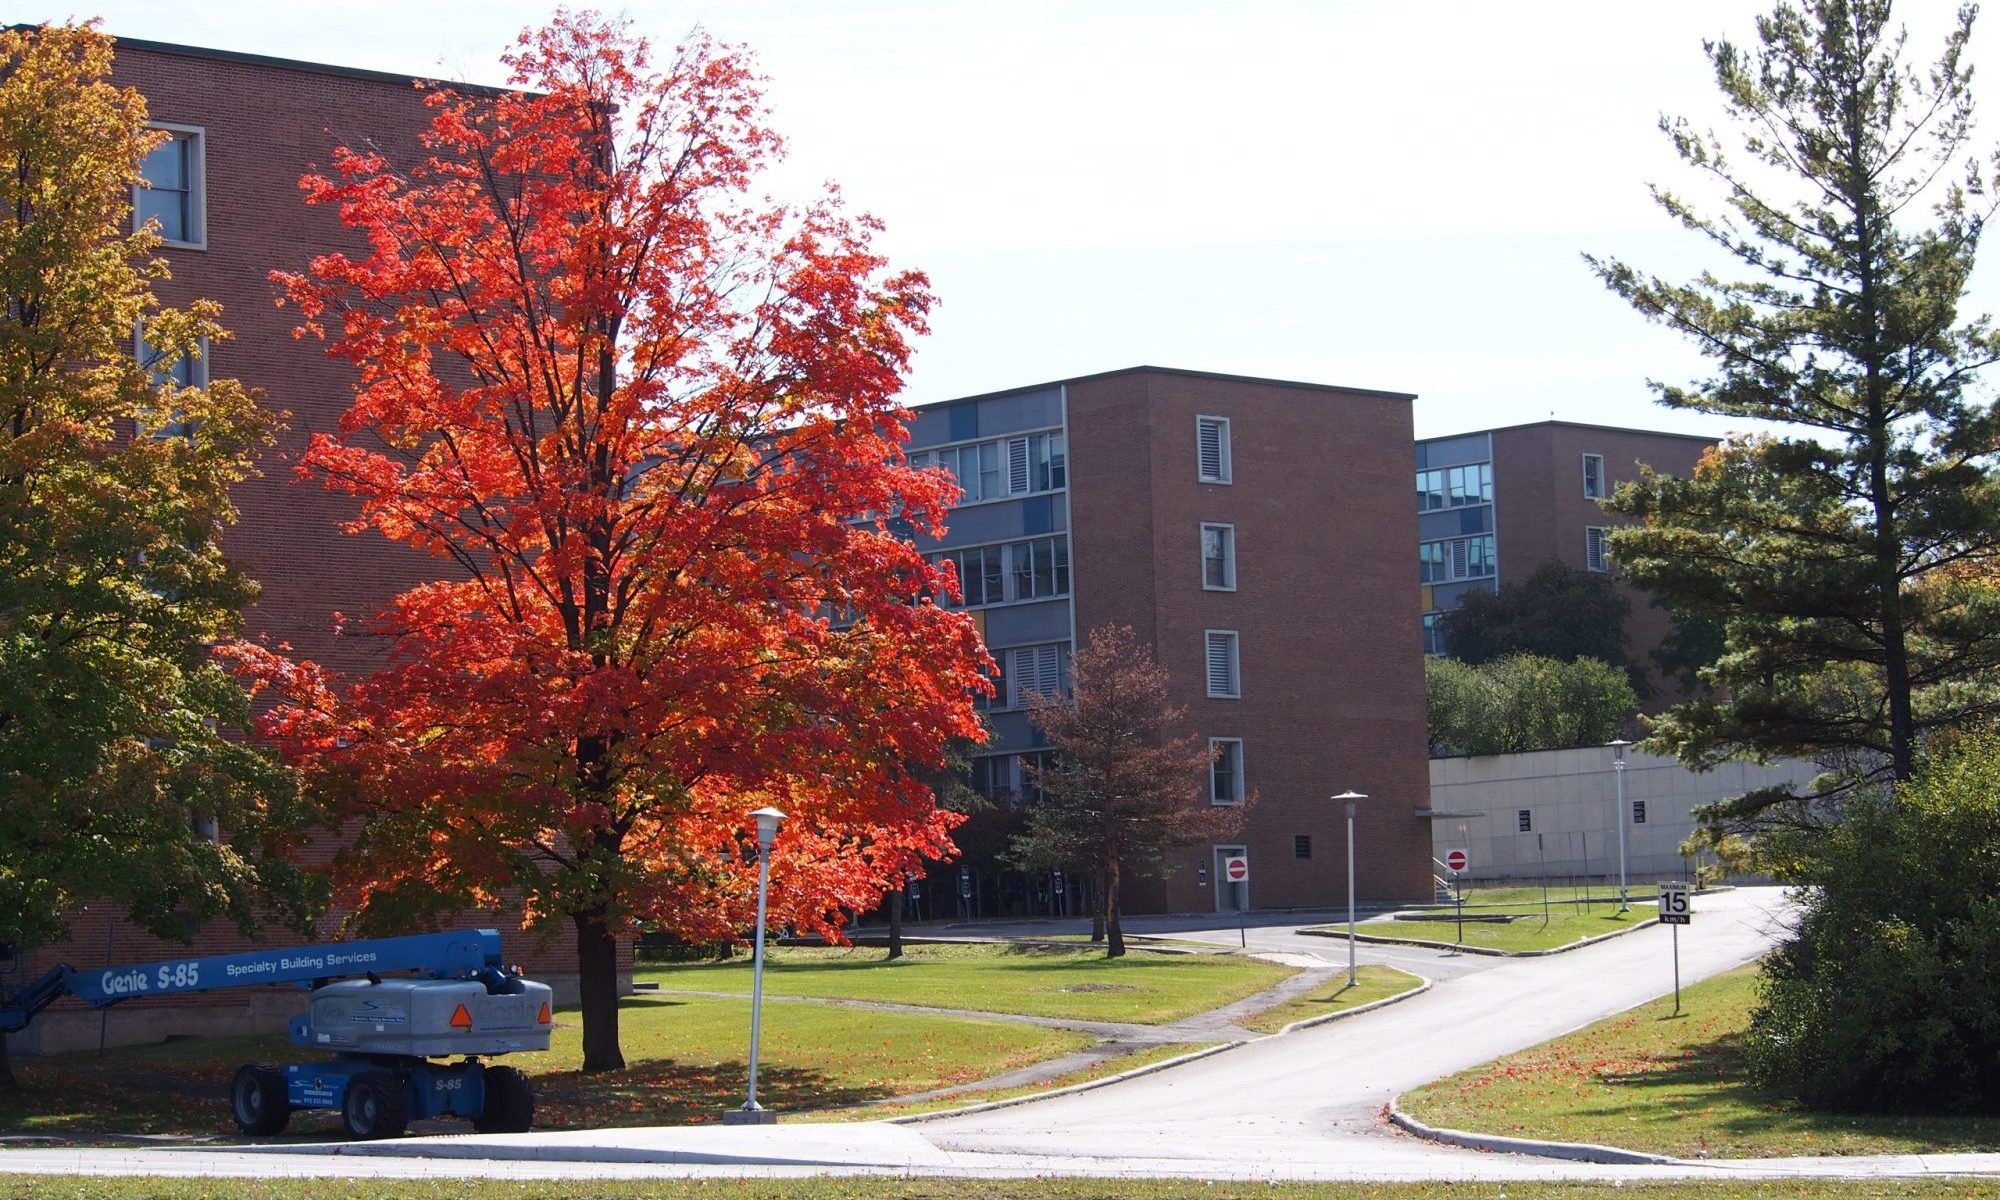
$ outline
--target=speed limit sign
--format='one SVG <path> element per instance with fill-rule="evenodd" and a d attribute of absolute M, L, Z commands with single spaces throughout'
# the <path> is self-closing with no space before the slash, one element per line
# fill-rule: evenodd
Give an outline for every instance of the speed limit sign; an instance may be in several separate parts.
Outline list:
<path fill-rule="evenodd" d="M 1662 924 L 1679 925 L 1691 924 L 1688 884 L 1680 882 L 1664 882 L 1659 884 L 1658 905 L 1658 919 Z"/>

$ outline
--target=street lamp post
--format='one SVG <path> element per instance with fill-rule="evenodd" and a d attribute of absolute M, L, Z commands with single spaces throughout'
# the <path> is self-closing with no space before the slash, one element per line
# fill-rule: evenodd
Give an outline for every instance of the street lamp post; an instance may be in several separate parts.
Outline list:
<path fill-rule="evenodd" d="M 1346 828 L 1346 861 L 1349 943 L 1348 986 L 1353 987 L 1358 985 L 1358 971 L 1356 963 L 1356 929 L 1354 827 L 1357 802 L 1368 799 L 1366 795 L 1350 790 L 1331 798 L 1345 802 Z"/>
<path fill-rule="evenodd" d="M 1627 833 L 1628 813 L 1625 780 L 1625 751 L 1633 743 L 1621 737 L 1607 744 L 1614 750 L 1614 770 L 1616 781 L 1617 810 L 1615 814 L 1618 836 L 1619 858 L 1619 909 L 1621 913 L 1629 912 L 1629 902 L 1627 882 Z"/>
<path fill-rule="evenodd" d="M 760 1106 L 757 1100 L 757 1085 L 761 1023 L 761 1001 L 770 853 L 779 825 L 786 815 L 774 807 L 764 807 L 749 814 L 756 820 L 758 855 L 758 897 L 753 962 L 753 983 L 747 1101 L 741 1108 L 724 1110 L 724 1124 L 769 1124 L 775 1122 L 775 1113 Z"/>

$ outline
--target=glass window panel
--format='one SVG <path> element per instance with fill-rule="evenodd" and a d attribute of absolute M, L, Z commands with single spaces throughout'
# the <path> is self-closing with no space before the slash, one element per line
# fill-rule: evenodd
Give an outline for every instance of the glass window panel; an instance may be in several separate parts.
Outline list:
<path fill-rule="evenodd" d="M 1064 434 L 1051 434 L 1048 439 L 1049 485 L 1050 489 L 1060 489 L 1066 487 L 1066 440 Z"/>
<path fill-rule="evenodd" d="M 1002 483 L 1000 443 L 994 442 L 981 444 L 977 449 L 979 468 L 981 499 L 989 499 L 998 497 L 1006 493 Z"/>

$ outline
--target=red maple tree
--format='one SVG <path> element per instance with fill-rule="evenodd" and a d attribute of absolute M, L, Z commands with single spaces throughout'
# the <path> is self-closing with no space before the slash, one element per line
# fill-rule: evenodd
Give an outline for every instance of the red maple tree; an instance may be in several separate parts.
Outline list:
<path fill-rule="evenodd" d="M 562 12 L 506 56 L 517 91 L 494 95 L 434 87 L 423 160 L 399 165 L 368 147 L 336 150 L 331 171 L 302 180 L 308 203 L 334 206 L 371 250 L 318 257 L 307 272 L 274 274 L 311 335 L 360 369 L 353 402 L 335 433 L 314 436 L 299 471 L 360 500 L 354 524 L 450 561 L 446 577 L 403 592 L 368 628 L 390 642 L 385 666 L 351 683 L 254 645 L 232 648 L 240 669 L 276 700 L 261 726 L 335 803 L 331 814 L 353 833 L 335 868 L 361 920 L 398 924 L 519 893 L 531 921 L 573 923 L 581 975 L 585 1070 L 622 1067 L 615 992 L 615 940 L 636 922 L 656 922 L 695 938 L 737 936 L 752 920 L 754 868 L 749 810 L 772 803 L 788 812 L 772 863 L 773 924 L 831 930 L 843 909 L 867 909 L 919 859 L 948 855 L 954 821 L 918 776 L 949 738 L 977 736 L 971 698 L 986 660 L 971 622 L 924 599 L 951 584 L 903 535 L 938 528 L 955 489 L 946 476 L 902 465 L 907 413 L 893 401 L 932 297 L 921 273 L 891 273 L 869 244 L 876 222 L 844 213 L 835 190 L 795 210 L 750 199 L 750 182 L 780 152 L 745 53 L 696 35 L 661 69 L 622 24 Z"/>

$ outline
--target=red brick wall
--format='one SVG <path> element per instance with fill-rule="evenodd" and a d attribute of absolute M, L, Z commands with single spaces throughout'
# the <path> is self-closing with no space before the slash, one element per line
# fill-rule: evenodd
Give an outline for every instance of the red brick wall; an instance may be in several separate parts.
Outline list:
<path fill-rule="evenodd" d="M 1357 820 L 1357 890 L 1368 898 L 1421 898 L 1428 892 L 1430 831 L 1413 810 L 1428 803 L 1419 620 L 1409 601 L 1415 518 L 1408 496 L 1412 424 L 1409 398 L 1143 370 L 1074 382 L 1068 388 L 1073 581 L 1079 640 L 1099 624 L 1126 623 L 1150 641 L 1197 733 L 1243 738 L 1246 784 L 1257 796 L 1239 840 L 1249 851 L 1253 907 L 1329 905 L 1345 897 L 1343 809 L 1326 798 L 1350 788 L 1370 795 Z M 1212 911 L 1214 894 L 1197 880 L 1195 865 L 1209 862 L 1208 846 L 1174 853 L 1176 869 L 1164 883 L 1127 892 L 1133 908 Z M 1206 592 L 1200 574 L 1199 525 L 1231 522 L 1236 531 L 1237 591 Z M 1206 697 L 1204 630 L 1238 630 L 1242 700 Z M 1232 483 L 1203 485 L 1197 481 L 1196 416 L 1230 418 Z M 1312 859 L 1294 857 L 1295 834 L 1312 837 Z"/>

